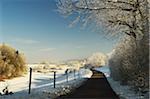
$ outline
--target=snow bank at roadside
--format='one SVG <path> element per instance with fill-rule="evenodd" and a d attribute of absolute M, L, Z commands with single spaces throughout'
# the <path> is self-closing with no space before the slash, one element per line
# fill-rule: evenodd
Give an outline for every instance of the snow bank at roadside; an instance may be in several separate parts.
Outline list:
<path fill-rule="evenodd" d="M 84 79 L 80 78 L 80 79 L 69 81 L 71 82 L 65 83 L 64 83 L 57 85 L 57 88 L 53 89 L 55 88 L 51 88 L 51 90 L 46 89 L 42 91 L 42 95 L 41 99 L 44 99 L 49 98 L 47 99 L 52 98 L 53 99 L 61 95 L 63 95 L 67 94 L 71 92 L 83 84 L 86 80 L 87 79 Z M 37 94 L 38 93 L 33 93 L 30 97 L 30 98 L 33 97 L 35 97 L 33 96 Z M 41 94 L 41 92 L 37 92 L 40 94 Z M 37 99 L 36 97 L 35 99 Z"/>
<path fill-rule="evenodd" d="M 108 66 L 102 66 L 104 67 L 95 68 L 95 70 L 102 72 L 103 72 L 106 77 L 110 77 L 110 71 Z"/>
<path fill-rule="evenodd" d="M 92 71 L 91 71 L 88 69 L 81 69 L 79 72 L 80 75 L 76 74 L 76 78 L 75 78 L 73 73 L 70 73 L 69 76 L 68 83 L 65 78 L 67 77 L 65 75 L 58 77 L 57 81 L 56 82 L 56 88 L 53 88 L 53 82 L 48 83 L 44 83 L 43 85 L 38 86 L 34 88 L 32 88 L 31 93 L 32 94 L 28 95 L 28 90 L 24 90 L 17 92 L 12 95 L 8 95 L 0 96 L 0 99 L 48 99 L 52 98 L 52 99 L 58 96 L 66 94 L 70 92 L 78 87 L 83 83 L 85 83 L 83 82 L 87 80 L 83 78 L 90 78 L 92 75 Z"/>
<path fill-rule="evenodd" d="M 112 88 L 116 93 L 117 94 L 119 95 L 120 99 L 149 99 L 149 94 L 148 93 L 142 96 L 140 93 L 136 93 L 132 90 L 130 86 L 124 85 L 124 86 L 119 83 L 121 82 L 117 81 L 114 81 L 110 76 L 110 71 L 108 66 L 103 66 L 105 67 L 95 68 L 95 70 L 105 73 L 103 74 L 106 76 L 109 83 Z"/>

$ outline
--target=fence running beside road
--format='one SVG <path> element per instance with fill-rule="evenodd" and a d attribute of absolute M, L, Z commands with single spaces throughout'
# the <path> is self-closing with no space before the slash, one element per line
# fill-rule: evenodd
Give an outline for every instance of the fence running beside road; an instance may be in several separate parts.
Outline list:
<path fill-rule="evenodd" d="M 66 82 L 67 83 L 69 81 L 80 78 L 79 76 L 85 77 L 84 76 L 89 72 L 85 69 L 81 69 L 78 73 L 78 71 L 71 71 L 73 72 L 69 73 L 68 72 L 63 74 L 57 73 L 57 70 L 55 73 L 56 73 L 55 76 L 55 80 L 53 78 L 54 78 L 54 73 L 55 72 L 50 73 L 46 74 L 42 73 L 38 73 L 32 72 L 32 69 L 30 69 L 30 71 L 32 75 L 31 76 L 29 72 L 27 76 L 15 78 L 11 80 L 7 80 L 4 82 L 0 82 L 0 93 L 2 93 L 2 91 L 7 85 L 10 92 L 11 90 L 13 93 L 21 91 L 23 91 L 23 90 L 29 93 L 32 93 L 32 89 L 34 89 L 35 90 L 40 88 L 51 87 L 53 86 L 53 87 L 57 87 L 57 83 L 58 84 Z M 31 78 L 32 76 L 32 79 L 29 78 L 29 74 Z M 54 84 L 54 80 L 55 82 L 55 86 Z M 31 89 L 29 89 L 29 85 L 30 87 Z M 57 76 L 58 75 L 60 76 Z M 32 82 L 29 82 L 30 81 Z"/>

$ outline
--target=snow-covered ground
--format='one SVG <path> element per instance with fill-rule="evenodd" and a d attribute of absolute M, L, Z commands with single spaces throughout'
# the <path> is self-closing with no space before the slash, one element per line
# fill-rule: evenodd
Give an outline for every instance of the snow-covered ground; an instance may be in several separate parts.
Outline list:
<path fill-rule="evenodd" d="M 34 99 L 40 99 L 54 97 L 67 93 L 77 87 L 81 85 L 85 80 L 84 78 L 88 78 L 91 77 L 92 73 L 90 70 L 86 69 L 79 69 L 79 75 L 77 71 L 74 77 L 74 73 L 69 73 L 68 76 L 68 81 L 67 83 L 66 76 L 66 75 L 62 74 L 65 72 L 56 72 L 57 77 L 56 78 L 56 87 L 54 90 L 53 85 L 53 73 L 46 74 L 42 73 L 37 73 L 33 72 L 32 75 L 32 83 L 31 87 L 32 87 L 31 93 L 32 94 L 28 95 L 28 88 L 29 78 L 29 74 L 22 77 L 15 78 L 10 80 L 6 80 L 5 82 L 0 82 L 0 91 L 6 87 L 7 86 L 9 87 L 7 88 L 15 94 L 11 95 L 6 95 L 0 96 L 0 99 L 29 99 L 27 98 Z M 38 96 L 37 94 L 38 92 Z"/>
<path fill-rule="evenodd" d="M 105 67 L 95 68 L 95 70 L 105 73 L 104 74 L 107 78 L 108 81 L 112 88 L 116 93 L 117 94 L 119 95 L 120 99 L 150 99 L 147 97 L 149 97 L 147 93 L 145 96 L 140 95 L 142 94 L 136 93 L 131 89 L 131 87 L 126 85 L 126 87 L 124 84 L 124 86 L 119 83 L 119 81 L 114 81 L 110 76 L 110 71 L 108 66 L 103 66 Z"/>
<path fill-rule="evenodd" d="M 18 92 L 19 91 L 28 89 L 29 78 L 29 74 L 25 75 L 21 77 L 18 77 L 13 79 L 5 80 L 5 82 L 0 82 L 0 91 L 1 93 L 3 88 L 4 89 L 7 85 L 9 89 L 10 90 L 14 92 Z M 53 79 L 53 75 L 55 74 L 51 73 L 46 73 L 48 74 L 34 72 L 32 74 L 32 88 L 36 88 L 38 85 L 38 87 L 42 85 L 44 85 L 48 83 L 49 83 L 50 79 Z M 62 71 L 58 71 L 56 77 L 58 77 L 64 74 L 63 73 Z"/>

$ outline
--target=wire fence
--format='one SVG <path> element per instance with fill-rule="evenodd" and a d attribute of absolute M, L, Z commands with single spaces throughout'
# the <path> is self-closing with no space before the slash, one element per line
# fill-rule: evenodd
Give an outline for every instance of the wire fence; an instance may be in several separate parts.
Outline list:
<path fill-rule="evenodd" d="M 23 77 L 15 78 L 11 80 L 7 80 L 4 82 L 1 81 L 0 84 L 0 93 L 3 94 L 15 93 L 16 92 L 26 90 L 26 91 L 28 94 L 32 93 L 32 89 L 36 89 L 35 90 L 39 88 L 51 87 L 56 88 L 58 84 L 64 83 L 68 83 L 70 81 L 81 78 L 82 75 L 87 73 L 86 70 L 81 72 L 81 73 L 80 75 L 80 71 L 72 70 L 74 71 L 69 71 L 68 69 L 63 73 L 62 74 L 58 73 L 56 72 L 58 71 L 54 71 L 52 72 L 47 74 L 41 73 L 37 73 L 32 71 L 32 68 L 30 68 L 30 70 L 28 74 L 29 75 L 27 75 Z M 5 89 L 5 93 L 4 91 Z"/>

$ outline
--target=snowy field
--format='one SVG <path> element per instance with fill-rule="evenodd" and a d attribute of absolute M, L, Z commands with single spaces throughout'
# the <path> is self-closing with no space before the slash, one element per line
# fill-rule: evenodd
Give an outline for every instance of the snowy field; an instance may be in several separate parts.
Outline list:
<path fill-rule="evenodd" d="M 0 82 L 0 91 L 2 94 L 2 89 L 4 89 L 7 85 L 9 89 L 9 90 L 13 92 L 16 92 L 28 89 L 29 79 L 29 74 L 25 75 L 21 77 L 18 77 L 13 79 L 7 80 L 4 81 L 6 82 Z M 39 86 L 44 85 L 48 83 L 49 83 L 50 79 L 53 79 L 53 75 L 55 74 L 51 73 L 46 73 L 48 74 L 34 72 L 32 74 L 32 88 L 41 87 Z M 56 77 L 57 78 L 62 75 L 63 75 L 63 71 L 58 71 Z"/>
<path fill-rule="evenodd" d="M 56 87 L 54 90 L 53 85 L 53 73 L 48 73 L 48 74 L 33 72 L 32 75 L 32 83 L 31 87 L 32 87 L 31 93 L 32 94 L 28 95 L 29 75 L 29 74 L 22 77 L 15 78 L 10 80 L 6 80 L 5 82 L 0 82 L 0 90 L 2 94 L 2 89 L 3 89 L 7 86 L 9 87 L 7 88 L 15 94 L 11 95 L 6 95 L 0 96 L 0 99 L 23 99 L 27 98 L 32 99 L 40 99 L 52 98 L 60 95 L 65 94 L 69 92 L 75 88 L 81 85 L 86 79 L 83 78 L 87 78 L 91 77 L 92 73 L 90 70 L 86 69 L 79 69 L 79 75 L 77 71 L 74 76 L 74 73 L 69 73 L 68 76 L 68 81 L 67 83 L 66 76 L 65 74 L 64 76 L 64 71 L 56 72 Z M 38 96 L 37 94 L 38 92 Z"/>
<path fill-rule="evenodd" d="M 95 68 L 95 70 L 105 73 L 104 74 L 107 78 L 108 81 L 112 88 L 116 93 L 117 94 L 119 95 L 120 99 L 149 99 L 149 97 L 148 93 L 142 96 L 141 94 L 137 93 L 134 92 L 131 88 L 132 87 L 125 85 L 127 86 L 123 85 L 125 86 L 121 85 L 120 84 L 118 81 L 114 81 L 110 76 L 110 71 L 108 66 L 103 66 L 105 67 Z"/>

